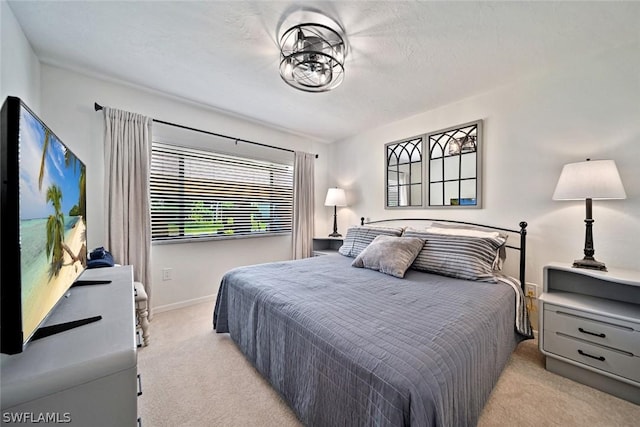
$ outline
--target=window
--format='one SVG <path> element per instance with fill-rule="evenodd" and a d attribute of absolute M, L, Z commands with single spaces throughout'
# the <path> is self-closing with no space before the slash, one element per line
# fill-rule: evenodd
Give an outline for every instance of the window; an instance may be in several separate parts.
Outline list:
<path fill-rule="evenodd" d="M 292 229 L 293 182 L 293 166 L 239 157 L 161 143 L 153 141 L 150 177 L 152 241 L 176 241 L 200 239 L 217 239 L 290 233 Z"/>

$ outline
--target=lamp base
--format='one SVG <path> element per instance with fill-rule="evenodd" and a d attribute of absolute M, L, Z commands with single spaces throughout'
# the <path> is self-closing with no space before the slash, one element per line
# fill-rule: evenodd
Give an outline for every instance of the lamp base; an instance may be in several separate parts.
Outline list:
<path fill-rule="evenodd" d="M 574 261 L 573 266 L 575 268 L 581 268 L 597 270 L 603 271 L 607 271 L 605 264 L 601 262 L 599 262 L 592 258 L 586 258 L 586 257 L 582 259 Z"/>
<path fill-rule="evenodd" d="M 328 238 L 329 237 L 341 237 L 343 236 L 339 233 L 336 232 L 329 234 Z"/>

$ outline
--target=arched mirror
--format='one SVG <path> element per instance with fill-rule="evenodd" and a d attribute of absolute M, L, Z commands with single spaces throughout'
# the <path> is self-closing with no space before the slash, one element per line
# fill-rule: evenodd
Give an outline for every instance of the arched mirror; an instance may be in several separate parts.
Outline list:
<path fill-rule="evenodd" d="M 390 143 L 385 144 L 385 208 L 418 208 L 423 207 L 446 208 L 481 208 L 482 185 L 481 180 L 482 120 L 472 122 Z"/>
<path fill-rule="evenodd" d="M 423 139 L 425 139 L 421 136 L 397 142 L 385 144 L 386 160 L 386 172 L 385 176 L 386 186 L 386 208 L 412 207 L 419 207 L 423 206 Z"/>
<path fill-rule="evenodd" d="M 481 189 L 480 172 L 481 160 L 480 156 L 482 120 L 427 134 L 428 157 L 428 195 L 427 206 L 432 207 L 481 207 Z"/>

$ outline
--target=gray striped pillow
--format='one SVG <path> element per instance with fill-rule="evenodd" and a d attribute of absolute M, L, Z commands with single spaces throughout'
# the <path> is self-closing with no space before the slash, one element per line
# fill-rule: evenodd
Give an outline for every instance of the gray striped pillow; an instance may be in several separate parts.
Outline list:
<path fill-rule="evenodd" d="M 340 254 L 350 257 L 357 257 L 377 236 L 382 235 L 394 236 L 398 237 L 402 235 L 403 228 L 399 227 L 383 227 L 361 226 L 355 226 L 349 228 L 343 242 L 343 244 L 339 249 Z"/>
<path fill-rule="evenodd" d="M 406 230 L 404 236 L 421 238 L 427 240 L 410 268 L 463 279 L 495 282 L 493 265 L 500 247 L 505 243 L 505 239 L 499 236 L 493 237 L 482 237 L 451 235 L 425 232 L 413 230 Z"/>

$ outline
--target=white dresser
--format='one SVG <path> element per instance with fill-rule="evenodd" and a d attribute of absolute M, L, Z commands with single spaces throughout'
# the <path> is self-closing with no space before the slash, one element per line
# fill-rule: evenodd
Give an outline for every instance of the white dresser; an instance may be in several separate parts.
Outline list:
<path fill-rule="evenodd" d="M 612 268 L 607 272 L 575 268 L 567 264 L 554 263 L 544 267 L 544 288 L 539 300 L 540 323 L 539 348 L 546 357 L 546 368 L 550 371 L 633 402 L 640 405 L 640 272 Z"/>
<path fill-rule="evenodd" d="M 10 356 L 2 355 L 1 388 L 2 423 L 22 425 L 36 425 L 41 426 L 67 424 L 74 426 L 134 427 L 137 423 L 137 396 L 140 386 L 137 370 L 133 289 L 133 275 L 131 266 L 87 270 L 82 276 L 82 280 L 112 280 L 110 284 L 95 285 L 72 288 L 69 297 L 64 297 L 47 320 L 46 325 L 56 324 L 101 315 L 102 320 L 31 342 L 22 353 Z"/>

